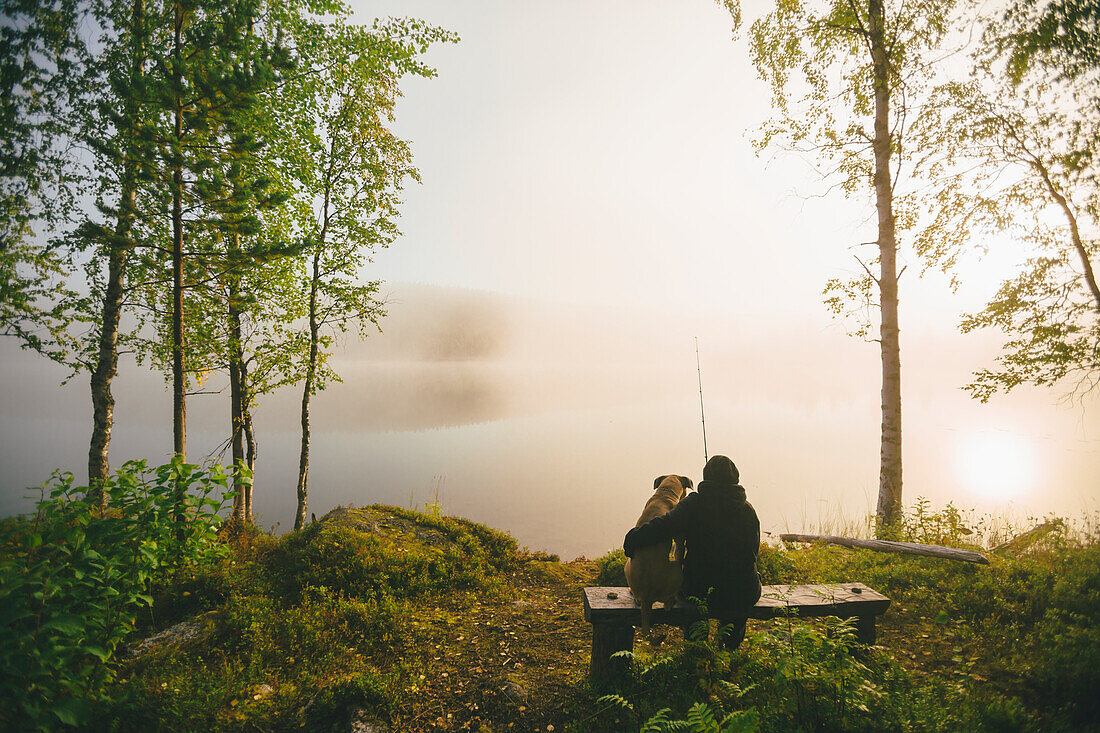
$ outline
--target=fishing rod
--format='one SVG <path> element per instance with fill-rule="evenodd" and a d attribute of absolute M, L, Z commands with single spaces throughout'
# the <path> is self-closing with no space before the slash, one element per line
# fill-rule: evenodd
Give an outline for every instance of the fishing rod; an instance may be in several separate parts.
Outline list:
<path fill-rule="evenodd" d="M 701 378 L 701 370 L 698 343 L 698 338 L 696 335 L 695 340 L 695 346 L 697 361 L 697 369 L 699 389 L 700 404 L 700 408 L 705 459 L 704 464 L 708 463 L 709 457 L 706 444 L 705 417 L 703 402 L 703 396 Z"/>

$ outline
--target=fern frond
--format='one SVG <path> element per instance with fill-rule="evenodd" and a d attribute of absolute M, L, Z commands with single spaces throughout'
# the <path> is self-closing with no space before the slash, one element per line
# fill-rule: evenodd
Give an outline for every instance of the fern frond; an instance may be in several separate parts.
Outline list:
<path fill-rule="evenodd" d="M 687 712 L 686 720 L 690 725 L 692 730 L 701 733 L 717 733 L 718 723 L 713 713 L 707 704 L 702 702 L 697 702 Z"/>
<path fill-rule="evenodd" d="M 663 708 L 656 713 L 645 722 L 641 728 L 640 733 L 664 733 L 669 730 L 669 721 L 668 717 L 671 712 L 671 708 Z"/>
<path fill-rule="evenodd" d="M 626 699 L 620 695 L 616 694 L 610 694 L 599 697 L 596 703 L 601 704 L 614 705 L 633 713 L 634 711 L 633 705 Z"/>

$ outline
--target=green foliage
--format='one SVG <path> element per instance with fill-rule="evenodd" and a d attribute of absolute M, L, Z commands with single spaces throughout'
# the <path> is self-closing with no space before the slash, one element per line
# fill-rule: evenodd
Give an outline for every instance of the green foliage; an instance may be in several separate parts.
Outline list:
<path fill-rule="evenodd" d="M 667 709 L 659 711 L 641 726 L 641 733 L 663 733 L 667 731 L 686 731 L 692 733 L 755 733 L 760 730 L 759 716 L 755 710 L 731 712 L 719 721 L 707 704 L 701 702 L 693 705 L 687 712 L 684 720 L 672 720 L 667 716 L 672 712 Z"/>
<path fill-rule="evenodd" d="M 758 152 L 770 148 L 793 152 L 811 161 L 815 170 L 846 196 L 863 198 L 875 193 L 876 149 L 886 153 L 891 169 L 889 227 L 905 233 L 914 223 L 902 197 L 908 185 L 903 155 L 909 149 L 908 128 L 936 67 L 929 59 L 940 56 L 955 14 L 956 0 L 937 0 L 916 6 L 888 0 L 877 4 L 879 20 L 870 17 L 877 3 L 789 2 L 781 0 L 752 24 L 749 36 L 751 57 L 758 74 L 770 87 L 773 115 L 762 124 L 753 142 Z M 881 274 L 877 273 L 884 238 L 881 230 L 876 237 L 860 237 L 851 274 L 826 281 L 824 302 L 831 315 L 850 321 L 850 335 L 868 339 L 872 329 Z M 887 108 L 876 108 L 876 74 L 888 93 Z M 880 140 L 881 130 L 887 130 L 888 139 Z M 878 114 L 889 116 L 872 124 Z"/>
<path fill-rule="evenodd" d="M 692 730 L 735 713 L 755 716 L 738 723 L 765 731 L 945 731 L 1095 730 L 1100 714 L 1093 694 L 1099 683 L 1095 662 L 1100 649 L 1100 546 L 1093 535 L 1070 535 L 1064 522 L 1051 522 L 1051 537 L 1011 555 L 991 554 L 989 567 L 822 545 L 762 548 L 757 567 L 765 584 L 841 582 L 859 579 L 893 599 L 890 611 L 879 622 L 883 647 L 866 649 L 857 644 L 852 622 L 832 618 L 816 619 L 780 618 L 762 625 L 750 621 L 750 635 L 736 652 L 727 652 L 703 633 L 659 653 L 631 653 L 632 675 L 600 701 L 607 730 L 623 730 L 623 719 L 644 730 Z M 991 530 L 951 505 L 937 510 L 920 498 L 892 529 L 895 539 L 972 547 Z M 707 705 L 708 723 L 689 712 L 697 705 Z"/>
<path fill-rule="evenodd" d="M 935 677 L 924 679 L 911 675 L 889 655 L 860 651 L 851 622 L 828 618 L 813 624 L 795 619 L 781 619 L 749 637 L 737 652 L 727 653 L 702 637 L 646 663 L 633 683 L 634 695 L 611 694 L 599 699 L 602 705 L 633 717 L 642 730 L 761 731 L 1010 731 L 1029 727 L 1029 715 L 1020 701 L 975 684 L 965 664 L 960 664 L 953 681 Z M 673 718 L 680 709 L 683 719 Z"/>
<path fill-rule="evenodd" d="M 1100 94 L 1100 65 L 1095 4 L 1061 1 L 1046 3 L 1021 0 L 1010 4 L 1006 12 L 980 15 L 973 22 L 982 29 L 981 42 L 972 48 L 969 78 L 948 80 L 938 86 L 913 126 L 917 170 L 933 185 L 911 207 L 919 210 L 928 227 L 918 236 L 917 249 L 931 263 L 950 268 L 964 251 L 987 252 L 991 241 L 1015 240 L 1028 256 L 1016 275 L 1006 280 L 985 308 L 962 318 L 961 331 L 993 328 L 1007 335 L 995 367 L 977 371 L 967 390 L 981 402 L 1026 383 L 1047 386 L 1068 383 L 1070 391 L 1086 392 L 1100 380 L 1100 286 L 1097 281 L 1097 225 L 1100 200 L 1096 151 L 1100 145 L 1100 113 L 1094 101 Z"/>
<path fill-rule="evenodd" d="M 277 94 L 276 119 L 284 134 L 275 142 L 280 164 L 295 194 L 287 206 L 287 224 L 305 244 L 300 276 L 289 283 L 305 310 L 285 320 L 289 324 L 299 317 L 304 327 L 298 337 L 287 340 L 295 349 L 283 349 L 280 370 L 294 381 L 303 381 L 302 436 L 295 529 L 305 524 L 308 491 L 309 407 L 311 396 L 339 377 L 327 364 L 335 336 L 351 330 L 364 336 L 386 313 L 378 294 L 381 282 L 364 280 L 362 272 L 377 249 L 387 247 L 399 234 L 396 224 L 400 192 L 408 178 L 419 182 L 409 145 L 389 130 L 403 75 L 432 76 L 435 71 L 419 59 L 432 43 L 457 41 L 456 35 L 416 20 L 389 20 L 369 28 L 353 25 L 343 15 L 325 23 L 302 17 L 294 27 L 297 42 L 302 47 L 301 68 Z"/>
<path fill-rule="evenodd" d="M 306 529 L 291 534 L 266 557 L 271 576 L 280 588 L 280 594 L 292 596 L 307 587 L 322 587 L 357 598 L 380 600 L 384 598 L 410 598 L 440 590 L 463 589 L 489 591 L 496 587 L 495 571 L 514 568 L 517 561 L 515 539 L 465 519 L 427 515 L 385 506 L 387 512 L 438 531 L 439 542 L 426 542 L 419 546 L 413 543 L 395 543 L 384 537 L 333 521 L 310 524 Z"/>
<path fill-rule="evenodd" d="M 165 571 L 200 564 L 219 554 L 215 536 L 228 477 L 219 466 L 205 469 L 176 460 L 149 472 L 144 461 L 127 462 L 106 484 L 112 510 L 103 514 L 83 500 L 86 488 L 74 488 L 72 473 L 58 474 L 44 488 L 34 516 L 8 523 L 0 542 L 0 715 L 13 728 L 53 729 L 58 722 L 74 725 L 81 723 L 114 675 L 112 660 L 120 644 L 133 629 L 141 609 L 152 605 L 151 584 Z M 178 490 L 186 491 L 186 526 L 181 534 L 173 521 Z"/>
<path fill-rule="evenodd" d="M 1075 79 L 1087 75 L 1100 67 L 1100 6 L 1086 0 L 1054 0 L 1050 2 L 1039 2 L 1035 0 L 1016 0 L 1005 14 L 1004 23 L 1006 32 L 999 40 L 999 50 L 1009 52 L 1006 72 L 1013 83 L 1020 83 L 1035 64 L 1054 71 L 1062 78 Z"/>
<path fill-rule="evenodd" d="M 684 719 L 676 720 L 670 718 L 672 711 L 668 708 L 662 708 L 640 724 L 639 733 L 664 733 L 674 731 L 683 731 L 689 733 L 757 733 L 760 729 L 760 719 L 758 713 L 754 710 L 731 712 L 720 720 L 706 703 L 698 702 L 689 708 Z M 634 713 L 633 705 L 620 695 L 613 694 L 600 697 L 598 702 L 630 713 Z"/>
<path fill-rule="evenodd" d="M 184 651 L 169 649 L 135 660 L 126 672 L 133 678 L 117 686 L 113 699 L 96 708 L 96 721 L 120 730 L 166 729 L 203 730 L 296 729 L 346 731 L 348 711 L 360 708 L 385 719 L 391 716 L 406 692 L 412 671 L 399 658 L 413 653 L 423 631 L 413 624 L 450 593 L 463 598 L 472 592 L 481 600 L 504 590 L 499 573 L 517 567 L 516 544 L 513 538 L 474 522 L 383 507 L 346 510 L 278 538 L 258 533 L 233 546 L 233 553 L 179 581 L 158 600 L 158 612 L 176 614 L 214 610 L 214 633 L 211 642 Z M 256 693 L 265 684 L 273 691 Z"/>
<path fill-rule="evenodd" d="M 742 673 L 751 686 L 742 700 L 760 710 L 769 729 L 791 728 L 806 730 L 874 730 L 878 712 L 873 712 L 881 695 L 870 668 L 853 654 L 856 642 L 854 628 L 851 622 L 828 618 L 822 628 L 789 619 L 754 637 L 746 650 Z"/>
<path fill-rule="evenodd" d="M 1035 627 L 1033 646 L 1026 676 L 1051 704 L 1067 706 L 1073 722 L 1080 725 L 1100 720 L 1100 702 L 1094 692 L 1100 688 L 1100 670 L 1096 662 L 1100 654 L 1100 544 L 1094 544 L 1078 552 L 1059 555 L 1065 559 L 1049 588 L 1049 598 Z"/>
<path fill-rule="evenodd" d="M 595 560 L 598 571 L 596 583 L 601 586 L 623 586 L 627 584 L 624 569 L 626 557 L 622 547 L 612 550 L 603 556 Z"/>
<path fill-rule="evenodd" d="M 444 516 L 437 513 L 424 514 L 395 507 L 379 507 L 398 516 L 438 530 L 446 535 L 474 557 L 486 562 L 498 570 L 515 569 L 517 560 L 517 542 L 510 534 L 461 517 Z"/>
<path fill-rule="evenodd" d="M 73 320 L 61 303 L 74 295 L 65 279 L 73 267 L 64 252 L 47 242 L 53 231 L 71 222 L 86 171 L 79 156 L 73 155 L 76 122 L 84 111 L 87 91 L 88 49 L 80 29 L 88 20 L 88 5 L 68 0 L 46 3 L 33 0 L 5 0 L 0 28 L 0 336 L 15 337 L 23 348 L 30 348 L 63 362 L 74 342 L 66 330 Z"/>
<path fill-rule="evenodd" d="M 883 527 L 883 539 L 958 547 L 968 545 L 963 537 L 976 537 L 974 531 L 967 526 L 960 511 L 950 501 L 943 510 L 932 511 L 930 501 L 923 497 L 918 497 L 911 508 L 900 515 L 897 525 Z"/>
<path fill-rule="evenodd" d="M 764 585 L 772 585 L 790 581 L 793 574 L 794 563 L 789 553 L 762 543 L 757 558 L 757 571 L 760 581 Z"/>

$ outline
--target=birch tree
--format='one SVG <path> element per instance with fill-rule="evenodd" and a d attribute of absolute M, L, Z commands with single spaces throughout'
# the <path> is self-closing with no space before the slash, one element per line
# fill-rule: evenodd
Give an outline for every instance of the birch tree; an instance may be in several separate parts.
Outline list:
<path fill-rule="evenodd" d="M 838 180 L 847 196 L 873 200 L 875 209 L 875 233 L 869 239 L 870 254 L 858 259 L 863 271 L 853 279 L 833 279 L 827 285 L 827 304 L 836 314 L 847 310 L 852 300 L 877 299 L 878 338 L 881 366 L 881 427 L 879 485 L 877 512 L 880 524 L 889 525 L 898 520 L 902 499 L 902 434 L 900 329 L 898 317 L 899 235 L 907 223 L 907 212 L 898 210 L 897 187 L 905 159 L 907 120 L 931 72 L 930 68 L 948 28 L 955 0 L 933 0 L 915 5 L 895 0 L 799 0 L 778 2 L 772 11 L 752 24 L 750 41 L 753 64 L 771 89 L 774 114 L 756 142 L 759 151 L 772 146 L 809 155 Z M 739 7 L 727 0 L 726 4 L 739 23 Z M 856 333 L 866 335 L 871 323 L 864 323 Z"/>
<path fill-rule="evenodd" d="M 79 217 L 77 193 L 87 181 L 88 171 L 72 150 L 80 140 L 72 133 L 85 109 L 91 56 L 82 27 L 89 19 L 89 7 L 73 0 L 4 0 L 0 37 L 0 336 L 17 339 L 21 346 L 67 363 L 76 344 L 68 330 L 73 318 L 64 305 L 72 294 L 68 281 L 74 270 L 69 252 L 50 239 Z"/>
<path fill-rule="evenodd" d="M 296 184 L 299 228 L 307 245 L 303 284 L 307 326 L 297 369 L 302 382 L 300 448 L 295 528 L 301 528 L 307 515 L 309 459 L 311 440 L 310 408 L 312 395 L 338 376 L 326 365 L 335 336 L 352 328 L 362 334 L 384 315 L 377 280 L 363 280 L 361 270 L 370 262 L 372 253 L 395 240 L 400 191 L 406 179 L 419 180 L 408 145 L 389 130 L 399 93 L 398 81 L 407 74 L 431 77 L 435 71 L 418 60 L 432 42 L 457 40 L 452 34 L 414 20 L 392 20 L 369 29 L 340 23 L 302 27 L 299 42 L 311 49 L 312 63 L 308 73 L 299 74 L 289 94 L 301 101 L 300 112 L 287 119 L 287 127 L 296 131 L 286 142 L 285 158 Z"/>
<path fill-rule="evenodd" d="M 1003 16 L 984 17 L 982 42 L 972 53 L 971 77 L 942 84 L 914 129 L 925 152 L 920 162 L 936 185 L 924 204 L 937 213 L 935 224 L 920 243 L 934 258 L 950 261 L 969 249 L 987 250 L 996 235 L 1007 235 L 1027 245 L 1031 254 L 1016 276 L 1004 282 L 985 308 L 962 319 L 962 331 L 995 327 L 1007 336 L 995 367 L 978 370 L 966 389 L 981 402 L 1026 383 L 1042 386 L 1066 385 L 1069 395 L 1086 393 L 1100 383 L 1100 206 L 1100 70 L 1100 9 L 1088 3 L 1056 2 L 1040 5 L 1029 0 L 1012 5 Z"/>

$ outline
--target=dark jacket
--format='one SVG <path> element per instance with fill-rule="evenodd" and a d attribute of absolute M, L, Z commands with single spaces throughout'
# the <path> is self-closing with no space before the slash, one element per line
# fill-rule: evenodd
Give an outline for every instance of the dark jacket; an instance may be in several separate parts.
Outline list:
<path fill-rule="evenodd" d="M 680 596 L 707 599 L 710 590 L 708 609 L 713 617 L 739 616 L 753 606 L 760 597 L 761 589 L 755 566 L 760 543 L 759 520 L 753 508 L 747 501 L 744 488 L 737 484 L 701 481 L 696 492 L 687 495 L 670 512 L 631 530 L 624 539 L 624 552 L 631 557 L 637 548 L 654 544 L 673 538 L 685 538 L 686 554 L 683 562 L 684 582 Z"/>

